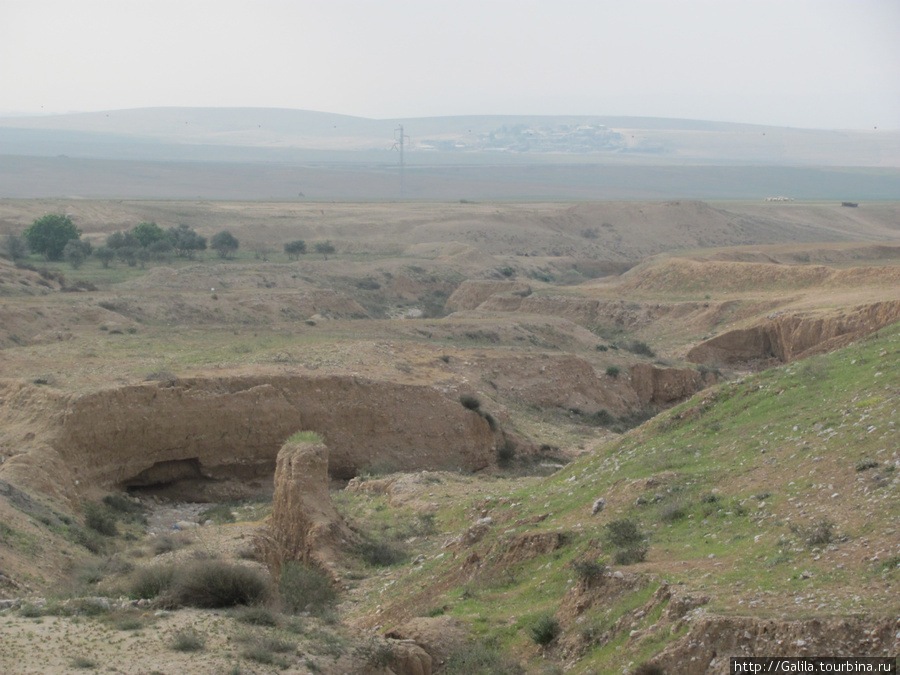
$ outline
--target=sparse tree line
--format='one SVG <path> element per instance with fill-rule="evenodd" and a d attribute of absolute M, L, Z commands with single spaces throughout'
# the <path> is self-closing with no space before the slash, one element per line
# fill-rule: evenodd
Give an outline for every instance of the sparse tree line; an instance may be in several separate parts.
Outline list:
<path fill-rule="evenodd" d="M 188 225 L 182 224 L 164 230 L 154 222 L 143 222 L 126 231 L 120 231 L 110 234 L 103 245 L 94 248 L 89 241 L 81 238 L 81 231 L 72 221 L 70 216 L 51 214 L 34 221 L 21 235 L 9 234 L 5 242 L 5 251 L 12 261 L 24 260 L 30 253 L 40 254 L 47 261 L 67 261 L 76 269 L 88 258 L 94 256 L 105 269 L 118 259 L 130 266 L 143 266 L 149 261 L 166 262 L 174 256 L 193 261 L 197 254 L 208 249 L 216 251 L 223 260 L 233 257 L 240 247 L 240 241 L 227 230 L 220 231 L 208 240 Z M 292 262 L 308 252 L 305 240 L 294 240 L 284 244 L 284 252 Z M 313 243 L 313 250 L 326 260 L 337 250 L 329 240 Z"/>

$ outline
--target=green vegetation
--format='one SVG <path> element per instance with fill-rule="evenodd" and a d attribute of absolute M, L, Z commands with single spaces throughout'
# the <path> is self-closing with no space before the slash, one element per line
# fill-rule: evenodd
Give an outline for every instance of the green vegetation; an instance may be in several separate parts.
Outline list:
<path fill-rule="evenodd" d="M 337 598 L 337 593 L 328 577 L 320 571 L 299 562 L 288 562 L 282 567 L 278 585 L 278 595 L 282 611 L 291 614 L 307 612 L 315 616 L 321 616 L 330 611 Z"/>
<path fill-rule="evenodd" d="M 284 244 L 284 251 L 290 260 L 298 260 L 300 255 L 306 254 L 307 249 L 305 240 L 293 240 L 295 241 L 288 242 Z"/>
<path fill-rule="evenodd" d="M 98 668 L 99 665 L 95 659 L 81 655 L 80 655 L 73 658 L 69 665 L 76 669 L 88 669 L 92 670 Z"/>
<path fill-rule="evenodd" d="M 24 231 L 23 235 L 31 252 L 40 254 L 50 261 L 60 260 L 63 256 L 63 252 L 69 240 L 79 240 L 81 235 L 81 230 L 76 227 L 69 216 L 50 214 L 36 220 Z"/>
<path fill-rule="evenodd" d="M 217 525 L 232 523 L 237 522 L 231 505 L 227 504 L 218 504 L 203 510 L 198 516 L 199 523 L 203 523 L 210 521 Z"/>
<path fill-rule="evenodd" d="M 541 646 L 547 646 L 561 634 L 561 628 L 558 620 L 550 614 L 544 614 L 537 618 L 533 625 L 529 626 L 528 633 L 532 641 Z"/>
<path fill-rule="evenodd" d="M 292 434 L 286 441 L 290 443 L 303 443 L 320 444 L 324 442 L 323 436 L 313 431 L 304 430 L 302 431 L 298 431 Z"/>
<path fill-rule="evenodd" d="M 172 650 L 183 652 L 192 652 L 201 651 L 205 648 L 206 638 L 194 629 L 183 629 L 175 632 L 172 636 L 169 645 Z"/>
<path fill-rule="evenodd" d="M 222 231 L 214 234 L 210 241 L 210 248 L 216 251 L 222 259 L 232 257 L 239 247 L 239 241 L 230 231 Z"/>
<path fill-rule="evenodd" d="M 315 252 L 323 256 L 324 261 L 328 259 L 328 255 L 334 254 L 336 250 L 333 244 L 329 240 L 324 242 L 315 242 L 314 247 Z"/>
<path fill-rule="evenodd" d="M 215 560 L 199 560 L 178 565 L 157 565 L 143 568 L 134 576 L 128 594 L 135 598 L 162 598 L 169 607 L 191 606 L 201 608 L 224 608 L 262 603 L 270 597 L 270 586 L 268 576 L 254 568 Z"/>

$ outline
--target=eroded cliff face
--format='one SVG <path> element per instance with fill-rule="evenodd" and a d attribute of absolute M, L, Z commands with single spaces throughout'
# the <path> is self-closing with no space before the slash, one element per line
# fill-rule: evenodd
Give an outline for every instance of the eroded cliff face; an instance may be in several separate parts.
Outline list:
<path fill-rule="evenodd" d="M 319 432 L 331 449 L 330 472 L 333 477 L 350 478 L 374 463 L 401 471 L 442 468 L 475 471 L 488 466 L 494 457 L 495 436 L 486 420 L 433 388 L 344 376 L 243 375 L 217 378 L 189 378 L 145 383 L 78 395 L 43 389 L 36 393 L 31 385 L 7 385 L 2 416 L 15 420 L 22 435 L 11 442 L 0 476 L 53 496 L 67 498 L 85 488 L 98 489 L 147 484 L 196 477 L 245 479 L 273 474 L 278 450 L 290 435 L 299 429 Z"/>
<path fill-rule="evenodd" d="M 733 330 L 698 344 L 688 352 L 687 359 L 695 363 L 749 366 L 758 365 L 765 366 L 774 362 L 786 363 L 819 353 L 829 352 L 871 333 L 900 319 L 900 301 L 885 301 L 838 310 L 804 314 L 786 314 L 771 316 L 762 322 L 748 328 Z"/>

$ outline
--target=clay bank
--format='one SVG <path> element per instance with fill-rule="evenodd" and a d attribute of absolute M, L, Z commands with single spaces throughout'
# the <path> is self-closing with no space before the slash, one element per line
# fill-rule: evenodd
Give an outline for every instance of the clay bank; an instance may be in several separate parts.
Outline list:
<path fill-rule="evenodd" d="M 277 453 L 287 438 L 300 429 L 318 432 L 331 447 L 330 474 L 337 478 L 351 478 L 375 463 L 400 471 L 440 468 L 473 471 L 487 467 L 495 455 L 496 433 L 485 418 L 434 388 L 343 376 L 243 375 L 217 378 L 181 378 L 143 383 L 78 395 L 19 381 L 2 384 L 0 414 L 7 432 L 4 441 L 5 462 L 0 467 L 0 478 L 67 501 L 88 490 L 146 486 L 193 478 L 246 480 L 273 475 Z"/>

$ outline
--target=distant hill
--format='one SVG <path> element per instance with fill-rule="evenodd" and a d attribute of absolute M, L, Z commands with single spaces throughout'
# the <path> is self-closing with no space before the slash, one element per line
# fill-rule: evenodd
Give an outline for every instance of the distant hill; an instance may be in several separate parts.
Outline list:
<path fill-rule="evenodd" d="M 400 124 L 409 138 L 404 147 L 410 164 L 441 163 L 466 156 L 468 162 L 519 162 L 524 154 L 528 161 L 631 162 L 635 161 L 838 166 L 900 167 L 900 132 L 825 131 L 677 119 L 589 116 L 462 116 L 379 120 L 312 111 L 257 108 L 146 108 L 50 116 L 0 118 L 0 154 L 34 156 L 65 154 L 86 158 L 184 160 L 187 147 L 209 149 L 214 159 L 245 162 L 248 148 L 256 151 L 249 156 L 262 160 L 321 159 L 336 161 L 369 160 L 366 156 L 346 156 L 347 152 L 390 152 L 396 143 Z M 340 153 L 322 156 L 314 153 Z"/>
<path fill-rule="evenodd" d="M 874 200 L 900 198 L 900 132 L 808 130 L 692 120 L 591 116 L 464 116 L 378 120 L 312 111 L 254 108 L 147 108 L 35 117 L 0 117 L 0 197 L 190 198 L 231 199 L 672 199 L 759 199 L 783 195 L 798 199 Z M 405 177 L 399 177 L 399 129 L 403 126 Z"/>

